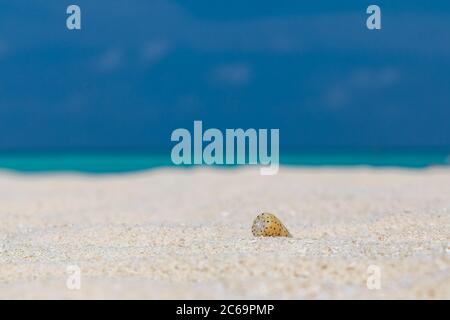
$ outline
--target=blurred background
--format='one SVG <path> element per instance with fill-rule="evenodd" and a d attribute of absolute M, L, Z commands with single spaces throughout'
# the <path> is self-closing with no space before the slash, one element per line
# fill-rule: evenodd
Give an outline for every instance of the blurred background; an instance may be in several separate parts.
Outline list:
<path fill-rule="evenodd" d="M 76 0 L 72 1 L 50 0 L 0 0 L 0 168 L 28 171 L 43 170 L 73 170 L 95 172 L 129 171 L 170 164 L 171 132 L 180 127 L 191 129 L 195 120 L 202 120 L 205 128 L 279 128 L 282 163 L 300 165 L 351 165 L 360 164 L 422 167 L 434 164 L 448 165 L 450 141 L 450 2 L 409 0 L 345 1 L 321 0 L 313 1 L 171 0 Z M 371 3 L 381 7 L 382 30 L 366 29 L 366 9 Z M 66 9 L 71 3 L 81 7 L 81 30 L 68 30 Z"/>

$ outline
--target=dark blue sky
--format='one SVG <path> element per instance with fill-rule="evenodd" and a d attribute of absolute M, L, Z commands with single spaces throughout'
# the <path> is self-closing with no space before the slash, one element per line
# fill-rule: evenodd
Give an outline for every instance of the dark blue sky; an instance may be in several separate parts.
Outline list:
<path fill-rule="evenodd" d="M 191 128 L 194 120 L 203 120 L 204 127 L 233 128 L 280 128 L 281 147 L 299 149 L 313 147 L 450 147 L 450 1 L 289 1 L 249 1 L 79 0 L 68 1 L 54 0 L 0 0 L 0 149 L 102 149 L 147 148 L 151 150 L 171 147 L 170 132 L 179 127 Z M 373 2 L 382 8 L 382 31 L 370 31 L 365 27 L 366 7 Z M 82 31 L 66 30 L 66 9 L 69 4 L 78 4 L 82 11 Z"/>

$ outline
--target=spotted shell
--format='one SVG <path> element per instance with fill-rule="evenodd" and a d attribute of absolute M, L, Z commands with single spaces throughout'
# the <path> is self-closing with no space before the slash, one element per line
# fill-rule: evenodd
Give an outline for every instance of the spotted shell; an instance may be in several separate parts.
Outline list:
<path fill-rule="evenodd" d="M 278 218 L 274 215 L 270 213 L 260 213 L 255 219 L 252 226 L 252 232 L 255 237 L 292 237 L 288 230 Z"/>

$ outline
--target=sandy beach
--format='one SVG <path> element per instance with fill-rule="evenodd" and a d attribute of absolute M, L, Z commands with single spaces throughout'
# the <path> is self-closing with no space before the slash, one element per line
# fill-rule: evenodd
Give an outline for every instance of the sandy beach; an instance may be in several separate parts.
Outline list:
<path fill-rule="evenodd" d="M 229 170 L 201 169 L 160 169 L 141 173 L 97 176 L 93 175 L 61 174 L 30 175 L 0 172 L 0 299 L 76 299 L 131 298 L 170 299 L 222 299 L 273 298 L 277 299 L 392 298 L 450 298 L 450 169 L 436 168 L 421 170 L 350 168 L 333 168 L 299 169 L 282 167 L 276 176 L 260 176 L 257 168 Z M 272 212 L 280 218 L 292 234 L 294 238 L 254 238 L 251 233 L 252 220 L 261 212 Z M 66 284 L 68 278 L 67 267 L 76 265 L 81 269 L 81 286 L 79 290 L 70 290 Z M 379 289 L 368 289 L 369 266 L 379 267 L 381 277 Z"/>

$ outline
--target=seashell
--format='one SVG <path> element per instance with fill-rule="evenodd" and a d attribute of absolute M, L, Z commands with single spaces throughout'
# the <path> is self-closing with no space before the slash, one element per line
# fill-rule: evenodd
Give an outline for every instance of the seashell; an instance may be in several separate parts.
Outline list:
<path fill-rule="evenodd" d="M 252 226 L 252 232 L 254 236 L 259 237 L 292 237 L 292 236 L 287 229 L 279 219 L 274 215 L 270 213 L 260 213 L 255 219 Z"/>

